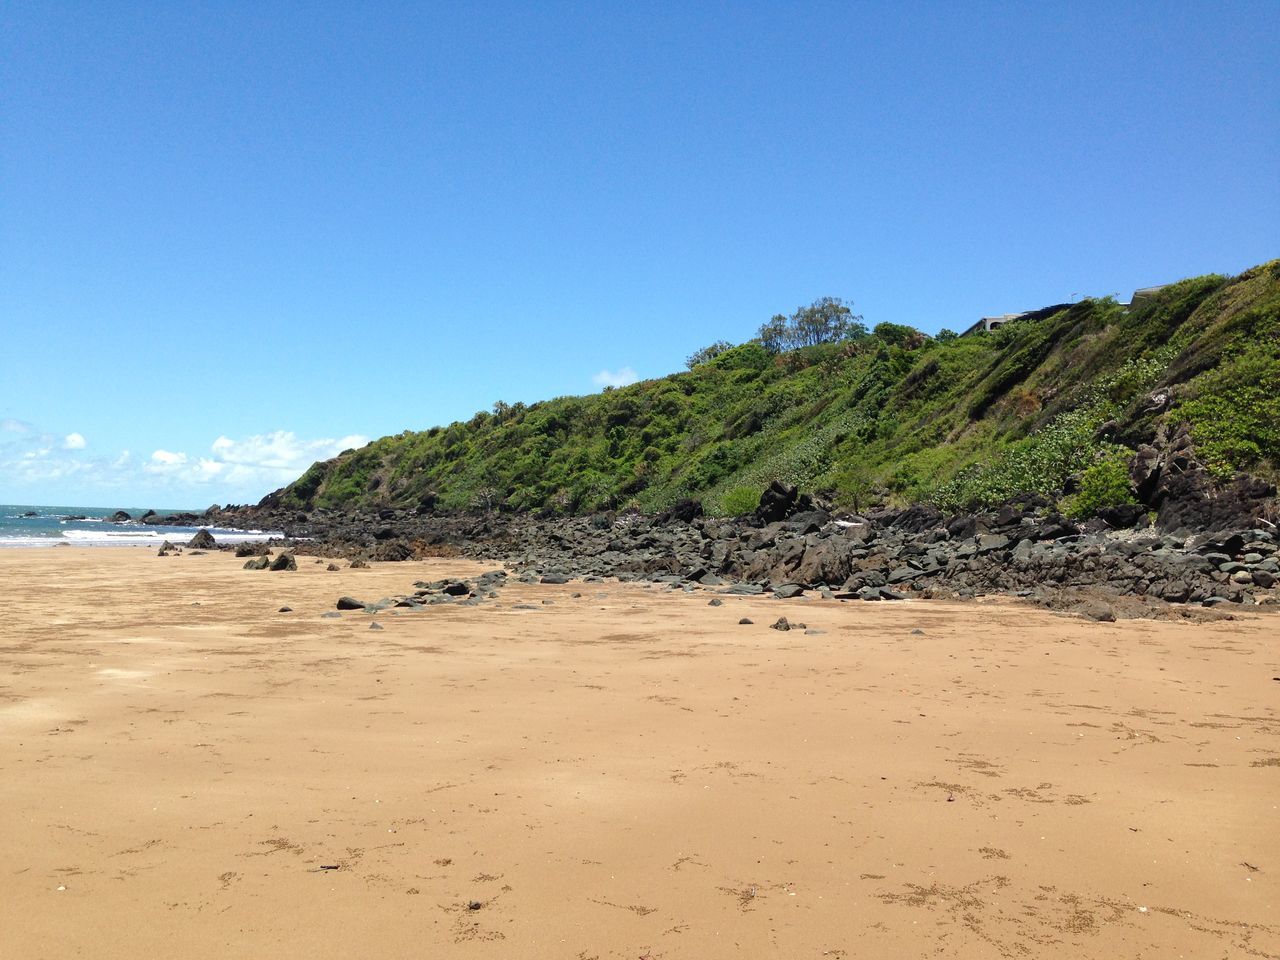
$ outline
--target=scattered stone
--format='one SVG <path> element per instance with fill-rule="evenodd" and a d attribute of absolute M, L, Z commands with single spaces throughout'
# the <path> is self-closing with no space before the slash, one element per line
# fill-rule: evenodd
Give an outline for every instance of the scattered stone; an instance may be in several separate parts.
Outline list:
<path fill-rule="evenodd" d="M 750 618 L 744 617 L 738 621 L 739 625 L 750 625 L 754 623 Z"/>
<path fill-rule="evenodd" d="M 349 596 L 343 596 L 338 599 L 335 607 L 339 610 L 362 610 L 367 607 L 363 602 Z"/>
<path fill-rule="evenodd" d="M 270 558 L 264 555 L 253 558 L 245 562 L 242 569 L 253 570 L 266 570 L 271 564 Z"/>
<path fill-rule="evenodd" d="M 188 548 L 197 549 L 216 549 L 216 542 L 214 538 L 207 529 L 201 529 L 190 540 L 187 545 Z"/>
<path fill-rule="evenodd" d="M 723 601 L 718 598 L 713 598 L 709 601 L 708 605 L 714 607 L 723 605 Z"/>
<path fill-rule="evenodd" d="M 330 572 L 335 572 L 341 569 L 339 565 L 335 563 L 330 562 L 325 569 Z"/>
<path fill-rule="evenodd" d="M 370 564 L 362 558 L 357 557 L 351 561 L 350 566 L 351 569 L 366 569 L 370 568 Z"/>
<path fill-rule="evenodd" d="M 776 622 L 770 625 L 770 628 L 779 631 L 789 631 L 793 628 L 786 617 L 780 617 Z"/>

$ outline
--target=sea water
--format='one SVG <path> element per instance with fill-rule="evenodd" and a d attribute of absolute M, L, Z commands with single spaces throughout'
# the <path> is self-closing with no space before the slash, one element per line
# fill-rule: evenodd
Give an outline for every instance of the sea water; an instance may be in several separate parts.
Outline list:
<path fill-rule="evenodd" d="M 153 526 L 136 522 L 112 522 L 108 518 L 122 509 L 136 518 L 146 513 L 144 509 L 0 504 L 0 547 L 37 547 L 63 544 L 75 546 L 125 546 L 158 545 L 167 539 L 176 544 L 185 544 L 199 529 L 208 529 L 218 542 L 235 543 L 267 539 L 274 536 L 281 536 L 280 532 L 196 526 Z M 160 515 L 197 511 L 157 510 Z"/>

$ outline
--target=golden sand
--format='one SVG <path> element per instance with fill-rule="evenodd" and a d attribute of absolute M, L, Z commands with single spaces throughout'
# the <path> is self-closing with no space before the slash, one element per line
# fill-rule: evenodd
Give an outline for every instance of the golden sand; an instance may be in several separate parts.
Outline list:
<path fill-rule="evenodd" d="M 1280 619 L 1250 614 L 1225 623 L 1085 622 L 1008 603 L 850 603 L 723 598 L 613 583 L 507 587 L 496 604 L 322 618 L 342 593 L 368 600 L 409 592 L 413 581 L 484 570 L 462 561 L 390 564 L 333 573 L 303 557 L 296 573 L 248 572 L 229 554 L 159 558 L 148 550 L 0 550 L 0 958 L 523 958 L 1274 957 L 1280 954 L 1280 654 Z M 781 614 L 816 631 L 767 629 Z"/>

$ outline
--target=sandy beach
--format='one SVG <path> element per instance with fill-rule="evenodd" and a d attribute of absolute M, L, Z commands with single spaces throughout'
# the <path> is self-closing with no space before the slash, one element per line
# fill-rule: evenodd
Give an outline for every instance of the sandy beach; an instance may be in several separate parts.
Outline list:
<path fill-rule="evenodd" d="M 214 957 L 489 958 L 948 957 L 1240 958 L 1280 957 L 1280 618 L 1249 613 L 1212 623 L 1088 622 L 1003 601 L 868 603 L 728 597 L 617 584 L 511 585 L 485 605 L 324 617 L 344 593 L 368 600 L 409 592 L 414 581 L 488 570 L 466 561 L 408 562 L 332 572 L 302 556 L 298 572 L 249 572 L 229 553 L 158 558 L 149 549 L 0 550 L 0 957 Z M 780 615 L 811 629 L 769 630 Z"/>

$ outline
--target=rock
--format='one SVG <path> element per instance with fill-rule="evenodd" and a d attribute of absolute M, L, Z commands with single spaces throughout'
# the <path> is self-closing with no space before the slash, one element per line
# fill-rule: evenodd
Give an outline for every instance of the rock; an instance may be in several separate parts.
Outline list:
<path fill-rule="evenodd" d="M 1075 607 L 1075 612 L 1088 619 L 1103 622 L 1114 622 L 1116 618 L 1114 611 L 1111 606 L 1100 601 L 1087 601 Z"/>
<path fill-rule="evenodd" d="M 414 550 L 410 545 L 401 540 L 391 540 L 378 544 L 373 551 L 373 559 L 381 561 L 394 562 L 401 562 L 414 558 Z"/>
<path fill-rule="evenodd" d="M 548 573 L 540 578 L 540 583 L 544 584 L 557 585 L 569 583 L 569 578 L 563 574 L 557 573 Z"/>
<path fill-rule="evenodd" d="M 284 552 L 277 555 L 270 563 L 268 568 L 272 571 L 297 571 L 297 564 L 295 555 L 289 552 Z"/>
<path fill-rule="evenodd" d="M 269 550 L 265 542 L 261 541 L 255 542 L 242 542 L 235 547 L 235 557 L 250 557 L 268 554 Z"/>
<path fill-rule="evenodd" d="M 21 514 L 22 518 L 29 518 L 38 517 L 39 513 L 36 511 L 27 511 Z"/>
<path fill-rule="evenodd" d="M 1266 570 L 1256 569 L 1251 572 L 1252 582 L 1257 586 L 1265 589 L 1269 589 L 1274 586 L 1277 581 L 1276 576 Z"/>
<path fill-rule="evenodd" d="M 1097 511 L 1097 517 L 1115 529 L 1125 529 L 1134 527 L 1147 518 L 1147 508 L 1141 504 L 1125 504 L 1109 507 L 1105 507 Z"/>
<path fill-rule="evenodd" d="M 326 567 L 326 571 L 333 572 L 338 571 L 341 569 L 339 565 L 335 563 L 330 562 Z"/>
<path fill-rule="evenodd" d="M 778 586 L 774 592 L 774 596 L 779 599 L 790 599 L 802 595 L 805 589 L 803 586 L 795 583 L 785 583 Z"/>
<path fill-rule="evenodd" d="M 201 529 L 190 540 L 187 545 L 188 548 L 197 549 L 216 549 L 216 542 L 214 538 L 207 529 Z"/>
<path fill-rule="evenodd" d="M 786 617 L 780 617 L 776 622 L 770 625 L 770 629 L 786 632 L 792 630 L 793 626 Z M 795 628 L 800 629 L 805 626 L 799 623 Z"/>
<path fill-rule="evenodd" d="M 363 610 L 367 606 L 363 602 L 349 596 L 343 596 L 336 601 L 336 608 L 339 610 Z"/>
<path fill-rule="evenodd" d="M 457 581 L 459 582 L 450 582 L 443 587 L 442 592 L 447 595 L 456 597 L 469 595 L 472 591 L 470 585 L 465 582 Z"/>
<path fill-rule="evenodd" d="M 375 622 L 370 622 L 369 627 L 370 630 L 382 630 L 384 629 L 379 623 Z"/>
<path fill-rule="evenodd" d="M 253 558 L 245 562 L 242 569 L 253 570 L 267 570 L 271 563 L 270 558 L 264 555 Z"/>
<path fill-rule="evenodd" d="M 286 613 L 293 612 L 291 607 L 287 606 L 283 606 L 278 609 L 278 613 Z"/>
<path fill-rule="evenodd" d="M 371 567 L 368 562 L 362 558 L 357 557 L 350 562 L 350 569 L 367 569 Z"/>
<path fill-rule="evenodd" d="M 676 521 L 686 523 L 690 523 L 704 515 L 703 504 L 697 499 L 683 499 L 674 504 L 656 518 L 656 524 L 667 525 Z"/>
<path fill-rule="evenodd" d="M 982 534 L 977 537 L 977 550 L 980 555 L 989 553 L 1007 548 L 1011 542 L 1010 538 L 1002 535 L 994 534 Z"/>
<path fill-rule="evenodd" d="M 109 522 L 118 523 L 126 523 L 131 521 L 132 517 L 127 511 L 119 510 L 112 514 L 107 518 Z"/>
<path fill-rule="evenodd" d="M 739 625 L 750 625 L 754 622 L 749 618 L 743 617 L 738 621 Z"/>
<path fill-rule="evenodd" d="M 708 605 L 713 607 L 722 605 L 723 601 L 718 598 L 714 598 L 709 601 Z"/>
<path fill-rule="evenodd" d="M 812 509 L 812 500 L 806 495 L 801 495 L 796 487 L 785 485 L 775 479 L 762 494 L 755 515 L 758 522 L 766 524 L 784 520 L 794 514 Z"/>

